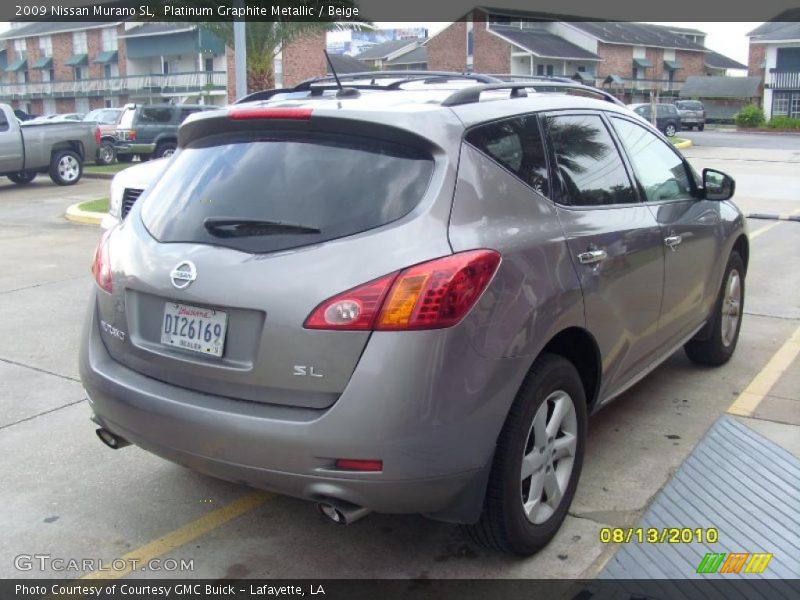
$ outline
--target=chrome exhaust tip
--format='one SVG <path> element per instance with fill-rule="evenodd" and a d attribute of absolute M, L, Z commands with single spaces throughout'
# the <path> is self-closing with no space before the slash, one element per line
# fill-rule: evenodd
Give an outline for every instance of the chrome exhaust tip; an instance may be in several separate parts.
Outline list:
<path fill-rule="evenodd" d="M 95 430 L 98 438 L 106 445 L 110 448 L 116 450 L 130 445 L 130 442 L 118 436 L 103 428 L 99 428 Z"/>
<path fill-rule="evenodd" d="M 317 509 L 322 516 L 331 522 L 338 525 L 349 525 L 359 520 L 368 515 L 371 511 L 366 508 L 342 501 L 329 500 L 317 503 Z"/>

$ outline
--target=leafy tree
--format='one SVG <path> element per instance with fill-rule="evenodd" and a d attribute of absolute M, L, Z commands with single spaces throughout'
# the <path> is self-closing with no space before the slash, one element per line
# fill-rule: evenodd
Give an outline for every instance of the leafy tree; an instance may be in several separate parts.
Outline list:
<path fill-rule="evenodd" d="M 352 29 L 356 30 L 371 29 L 373 25 L 366 21 L 350 21 L 346 22 L 319 20 L 302 21 L 288 17 L 284 20 L 267 21 L 246 21 L 247 84 L 248 93 L 274 87 L 274 61 L 277 54 L 290 43 L 327 31 Z M 322 2 L 316 0 L 281 2 L 281 7 L 308 7 L 316 15 L 320 14 L 320 6 L 327 10 L 328 5 L 343 9 L 355 7 L 353 0 L 337 0 Z M 203 22 L 204 28 L 218 37 L 233 49 L 234 46 L 233 21 Z M 248 6 L 264 6 L 269 12 L 273 2 L 255 2 L 249 1 Z"/>

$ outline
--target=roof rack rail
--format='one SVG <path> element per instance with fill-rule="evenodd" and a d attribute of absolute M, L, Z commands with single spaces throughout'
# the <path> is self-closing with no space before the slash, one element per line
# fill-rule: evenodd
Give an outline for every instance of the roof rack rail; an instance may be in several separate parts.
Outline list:
<path fill-rule="evenodd" d="M 569 83 L 556 81 L 550 81 L 538 83 L 530 80 L 530 82 L 518 82 L 496 83 L 472 86 L 455 92 L 449 96 L 442 102 L 442 106 L 455 106 L 479 102 L 482 91 L 487 91 L 509 89 L 513 98 L 526 96 L 525 90 L 530 89 L 539 92 L 562 90 L 574 90 L 599 96 L 606 101 L 611 102 L 620 106 L 625 106 L 622 102 L 608 92 L 573 82 Z"/>
<path fill-rule="evenodd" d="M 493 73 L 488 75 L 499 80 L 509 82 L 526 80 L 543 81 L 548 81 L 568 83 L 574 83 L 574 80 L 567 77 L 557 76 L 533 75 L 515 74 L 505 73 L 501 74 Z"/>
<path fill-rule="evenodd" d="M 492 76 L 480 74 L 444 71 L 407 70 L 388 70 L 384 71 L 369 71 L 343 74 L 339 75 L 339 81 L 350 81 L 356 79 L 370 79 L 374 86 L 379 79 L 401 79 L 407 81 L 413 81 L 430 78 L 453 79 L 467 79 L 485 83 L 491 83 L 499 81 Z M 305 80 L 294 87 L 292 91 L 301 91 L 310 90 L 313 85 L 333 81 L 333 76 L 322 76 Z"/>

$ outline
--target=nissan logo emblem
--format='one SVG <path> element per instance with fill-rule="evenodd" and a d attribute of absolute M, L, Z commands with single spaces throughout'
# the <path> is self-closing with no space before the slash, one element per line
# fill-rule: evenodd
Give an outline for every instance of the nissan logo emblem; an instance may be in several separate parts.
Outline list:
<path fill-rule="evenodd" d="M 170 273 L 170 278 L 174 287 L 178 289 L 184 289 L 190 285 L 197 277 L 197 271 L 193 262 L 187 260 L 179 263 Z"/>

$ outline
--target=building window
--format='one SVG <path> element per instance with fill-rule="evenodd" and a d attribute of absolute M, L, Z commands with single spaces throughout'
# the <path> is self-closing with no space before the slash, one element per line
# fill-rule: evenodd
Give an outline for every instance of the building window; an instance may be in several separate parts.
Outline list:
<path fill-rule="evenodd" d="M 28 82 L 28 72 L 26 71 L 19 71 L 18 74 L 18 83 L 24 84 Z"/>
<path fill-rule="evenodd" d="M 14 49 L 17 59 L 21 59 L 26 57 L 26 43 L 24 39 L 15 39 L 14 42 Z"/>
<path fill-rule="evenodd" d="M 75 81 L 83 79 L 83 72 L 82 67 L 75 67 L 74 70 L 74 77 Z"/>
<path fill-rule="evenodd" d="M 791 101 L 790 106 L 791 113 L 790 116 L 794 118 L 800 118 L 800 94 L 794 94 Z"/>
<path fill-rule="evenodd" d="M 474 63 L 474 24 L 471 19 L 466 22 L 466 35 L 467 37 L 466 42 L 467 50 L 466 63 L 467 67 L 472 67 Z"/>
<path fill-rule="evenodd" d="M 39 44 L 40 54 L 44 57 L 48 57 L 52 56 L 52 36 L 41 36 L 39 39 Z"/>
<path fill-rule="evenodd" d="M 537 73 L 535 73 L 539 76 L 543 76 L 544 74 L 544 65 L 540 64 L 538 64 L 537 67 Z"/>
<path fill-rule="evenodd" d="M 204 60 L 204 70 L 208 72 L 210 72 L 214 70 L 213 57 L 206 57 Z"/>
<path fill-rule="evenodd" d="M 72 38 L 73 44 L 73 54 L 88 54 L 88 49 L 87 36 L 86 31 L 79 31 L 77 32 L 73 32 Z"/>
<path fill-rule="evenodd" d="M 170 66 L 168 61 L 162 61 L 162 73 L 165 75 L 169 74 L 170 70 Z"/>
<path fill-rule="evenodd" d="M 788 116 L 789 112 L 789 106 L 791 95 L 789 92 L 774 92 L 773 99 L 772 116 Z"/>
<path fill-rule="evenodd" d="M 554 74 L 554 69 L 553 65 L 547 65 L 546 68 L 546 72 L 547 76 L 553 76 Z"/>
<path fill-rule="evenodd" d="M 107 108 L 114 108 L 116 107 L 116 103 L 115 99 L 111 98 L 105 98 L 104 101 L 104 107 Z"/>
<path fill-rule="evenodd" d="M 118 64 L 104 64 L 104 78 L 114 78 L 119 76 Z"/>
<path fill-rule="evenodd" d="M 90 110 L 90 105 L 88 97 L 76 97 L 75 100 L 75 112 L 87 114 Z"/>
<path fill-rule="evenodd" d="M 118 49 L 117 38 L 117 31 L 116 27 L 111 27 L 102 29 L 102 47 L 103 51 L 114 51 Z"/>

